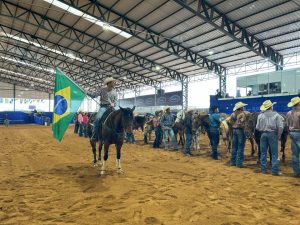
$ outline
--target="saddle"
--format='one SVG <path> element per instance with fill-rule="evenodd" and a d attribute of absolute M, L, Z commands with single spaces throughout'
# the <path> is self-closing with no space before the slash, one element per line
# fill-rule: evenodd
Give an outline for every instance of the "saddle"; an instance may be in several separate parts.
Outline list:
<path fill-rule="evenodd" d="M 102 139 L 102 128 L 104 123 L 109 115 L 114 111 L 115 111 L 115 109 L 111 107 L 109 107 L 105 112 L 99 121 L 99 139 Z"/>

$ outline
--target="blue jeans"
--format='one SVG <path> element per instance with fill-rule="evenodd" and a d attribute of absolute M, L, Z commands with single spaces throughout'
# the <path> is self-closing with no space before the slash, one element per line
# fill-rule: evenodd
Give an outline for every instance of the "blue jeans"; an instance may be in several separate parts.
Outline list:
<path fill-rule="evenodd" d="M 233 129 L 233 142 L 232 147 L 231 160 L 230 164 L 233 166 L 243 167 L 244 155 L 244 150 L 246 139 L 245 134 L 243 129 Z"/>
<path fill-rule="evenodd" d="M 84 124 L 82 123 L 80 124 L 79 125 L 79 135 L 81 138 L 84 134 Z"/>
<path fill-rule="evenodd" d="M 277 175 L 279 172 L 278 150 L 278 136 L 276 132 L 262 132 L 260 142 L 260 146 L 261 156 L 260 160 L 261 166 L 261 171 L 264 173 L 268 172 L 267 171 L 267 151 L 269 147 L 270 149 L 271 155 L 272 173 L 273 175 Z"/>
<path fill-rule="evenodd" d="M 192 143 L 192 134 L 190 133 L 185 133 L 186 140 L 184 149 L 184 153 L 185 155 L 189 155 L 191 154 L 190 147 Z"/>
<path fill-rule="evenodd" d="M 164 127 L 164 147 L 166 151 L 168 148 L 168 137 L 170 137 L 172 141 L 173 147 L 176 151 L 178 148 L 177 141 L 176 141 L 173 129 L 169 127 Z"/>
<path fill-rule="evenodd" d="M 155 128 L 155 139 L 153 145 L 154 148 L 159 148 L 161 143 L 162 135 L 162 131 L 160 126 L 159 126 Z"/>
<path fill-rule="evenodd" d="M 292 141 L 291 145 L 292 153 L 292 165 L 295 177 L 300 175 L 300 164 L 299 160 L 300 148 L 300 132 L 290 132 L 291 141 Z"/>
<path fill-rule="evenodd" d="M 104 113 L 106 112 L 107 108 L 105 107 L 101 107 L 97 113 L 96 118 L 93 124 L 93 135 L 91 135 L 95 138 L 99 136 L 98 132 L 99 130 L 99 124 L 100 126 L 99 122 Z"/>
<path fill-rule="evenodd" d="M 220 133 L 219 128 L 215 127 L 211 127 L 210 129 L 211 145 L 211 157 L 216 160 L 218 159 L 218 150 L 217 150 L 219 142 L 220 137 Z"/>

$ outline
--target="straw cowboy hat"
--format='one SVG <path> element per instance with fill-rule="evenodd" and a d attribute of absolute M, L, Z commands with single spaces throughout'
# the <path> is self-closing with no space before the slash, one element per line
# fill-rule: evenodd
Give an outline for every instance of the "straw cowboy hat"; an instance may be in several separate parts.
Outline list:
<path fill-rule="evenodd" d="M 241 108 L 245 106 L 246 106 L 248 105 L 242 102 L 237 102 L 234 107 L 233 110 L 233 111 L 237 111 L 236 110 Z"/>
<path fill-rule="evenodd" d="M 105 78 L 105 79 L 103 83 L 105 84 L 103 85 L 105 85 L 109 83 L 109 82 L 116 81 L 113 77 L 109 77 Z"/>
<path fill-rule="evenodd" d="M 277 103 L 275 102 L 273 103 L 269 100 L 265 100 L 267 101 L 264 101 L 260 108 L 261 111 L 264 111 L 268 109 L 274 105 Z"/>
<path fill-rule="evenodd" d="M 289 102 L 287 106 L 290 107 L 296 106 L 295 105 L 300 103 L 300 99 L 297 95 L 297 97 L 292 98 L 290 102 Z"/>

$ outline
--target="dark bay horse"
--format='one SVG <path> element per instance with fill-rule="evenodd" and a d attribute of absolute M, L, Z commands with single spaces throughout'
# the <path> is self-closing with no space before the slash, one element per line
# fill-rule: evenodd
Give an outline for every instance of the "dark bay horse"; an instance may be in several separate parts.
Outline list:
<path fill-rule="evenodd" d="M 128 108 L 123 108 L 121 106 L 119 110 L 113 111 L 109 110 L 105 113 L 100 121 L 101 125 L 99 128 L 99 138 L 98 136 L 99 144 L 99 154 L 98 159 L 101 163 L 101 152 L 103 144 L 104 146 L 104 159 L 102 163 L 101 172 L 103 176 L 106 172 L 106 162 L 108 158 L 108 152 L 110 144 L 115 144 L 116 148 L 116 167 L 118 173 L 123 173 L 120 162 L 121 156 L 121 149 L 123 144 L 124 138 L 124 132 L 132 132 L 133 116 L 134 106 L 132 109 Z M 91 140 L 92 132 L 91 133 L 92 127 L 90 123 L 88 128 L 88 132 L 90 139 L 90 144 L 91 144 L 94 157 L 94 165 L 97 161 L 96 156 L 96 141 Z M 96 115 L 93 115 L 90 120 L 91 124 L 95 119 Z"/>

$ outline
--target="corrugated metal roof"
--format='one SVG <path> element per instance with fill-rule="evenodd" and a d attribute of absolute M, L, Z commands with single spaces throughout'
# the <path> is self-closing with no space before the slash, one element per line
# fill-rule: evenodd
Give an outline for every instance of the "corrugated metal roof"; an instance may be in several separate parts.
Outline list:
<path fill-rule="evenodd" d="M 263 58 L 253 51 L 251 51 L 236 40 L 200 18 L 174 1 L 168 0 L 104 0 L 95 2 L 86 0 L 72 2 L 81 10 L 98 19 L 101 15 L 98 9 L 102 11 L 107 22 L 126 32 L 130 32 L 127 26 L 135 23 L 134 29 L 138 29 L 140 33 L 127 39 L 111 31 L 106 31 L 101 27 L 55 6 L 40 0 L 23 1 L 15 0 L 3 0 L 0 15 L 2 30 L 14 34 L 24 32 L 35 36 L 45 42 L 48 47 L 53 47 L 57 44 L 76 55 L 89 56 L 103 61 L 104 69 L 111 68 L 110 64 L 114 64 L 119 67 L 135 73 L 137 76 L 144 75 L 160 81 L 171 79 L 170 77 L 163 78 L 154 71 L 146 69 L 137 62 L 130 61 L 116 54 L 115 46 L 144 58 L 145 63 L 156 63 L 187 76 L 205 72 L 207 69 L 192 61 L 195 53 L 201 56 L 227 67 Z M 235 21 L 249 32 L 283 54 L 299 51 L 300 25 L 300 2 L 283 0 L 263 1 L 237 0 L 208 0 L 209 4 L 228 16 L 231 20 Z M 72 60 L 63 55 L 50 52 L 33 45 L 24 44 L 16 40 L 10 40 L 15 44 L 23 47 L 29 51 L 37 52 L 56 58 L 57 64 L 65 61 L 82 67 L 91 73 L 95 73 L 95 70 L 103 71 L 97 66 L 92 69 L 93 64 L 88 62 L 84 63 L 77 60 Z M 197 9 L 198 0 L 187 0 L 188 5 L 194 9 Z M 98 47 L 105 42 L 109 43 L 105 53 Z M 105 73 L 113 74 L 115 72 L 108 69 Z M 72 0 L 62 0 L 70 4 Z M 66 32 L 75 29 L 79 32 Z M 45 21 L 49 19 L 51 26 Z M 220 25 L 220 20 L 214 22 Z M 152 39 L 149 34 L 155 34 Z M 81 32 L 88 35 L 80 35 Z"/>

